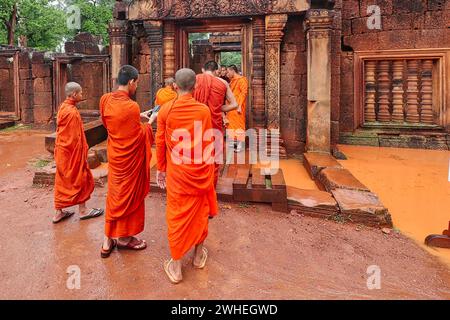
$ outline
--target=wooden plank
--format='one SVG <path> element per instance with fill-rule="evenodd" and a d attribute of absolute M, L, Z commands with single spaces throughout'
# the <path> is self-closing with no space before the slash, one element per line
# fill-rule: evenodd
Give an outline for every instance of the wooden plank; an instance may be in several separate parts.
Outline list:
<path fill-rule="evenodd" d="M 263 175 L 261 174 L 261 170 L 260 168 L 252 167 L 251 171 L 252 177 L 252 183 L 251 185 L 253 189 L 266 189 L 266 182 L 265 175 Z"/>
<path fill-rule="evenodd" d="M 276 174 L 271 176 L 272 186 L 273 189 L 286 189 L 286 185 L 284 175 L 282 169 L 279 169 L 277 173 Z"/>

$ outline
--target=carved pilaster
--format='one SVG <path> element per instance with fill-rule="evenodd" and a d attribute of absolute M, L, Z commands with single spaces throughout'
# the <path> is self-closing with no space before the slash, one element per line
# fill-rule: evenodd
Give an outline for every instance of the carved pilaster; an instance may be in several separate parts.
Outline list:
<path fill-rule="evenodd" d="M 265 112 L 265 22 L 264 17 L 255 17 L 253 21 L 253 77 L 252 81 L 253 99 L 252 114 L 253 112 L 253 127 L 258 128 L 264 128 L 266 123 Z"/>
<path fill-rule="evenodd" d="M 364 118 L 365 122 L 376 122 L 376 113 L 375 109 L 376 103 L 376 61 L 367 61 L 365 64 L 365 101 Z"/>
<path fill-rule="evenodd" d="M 280 129 L 280 51 L 281 43 L 284 33 L 283 31 L 287 21 L 288 16 L 284 14 L 278 14 L 276 15 L 272 15 L 266 16 L 265 52 L 266 64 L 265 87 L 267 118 L 267 125 L 268 129 Z"/>
<path fill-rule="evenodd" d="M 266 15 L 265 26 L 265 57 L 266 61 L 265 76 L 265 101 L 267 120 L 267 128 L 272 130 L 271 135 L 276 141 L 278 141 L 280 157 L 286 157 L 286 151 L 282 144 L 280 137 L 280 53 L 281 43 L 284 33 L 283 31 L 288 19 L 287 14 Z"/>
<path fill-rule="evenodd" d="M 175 71 L 175 25 L 173 21 L 164 21 L 163 46 L 163 79 L 166 79 L 170 77 L 174 77 Z"/>
<path fill-rule="evenodd" d="M 407 122 L 415 123 L 419 123 L 420 119 L 418 109 L 419 102 L 418 77 L 418 70 L 419 60 L 408 60 L 407 64 L 408 72 L 408 76 L 407 81 L 408 85 L 407 92 L 407 107 L 406 118 Z"/>
<path fill-rule="evenodd" d="M 378 65 L 378 94 L 379 92 L 378 101 L 379 108 L 378 115 L 378 121 L 383 122 L 390 122 L 391 118 L 389 110 L 390 101 L 389 103 L 390 85 L 390 80 L 389 76 L 390 70 L 390 61 L 380 61 Z"/>
<path fill-rule="evenodd" d="M 151 93 L 150 101 L 154 101 L 156 97 L 156 93 L 162 85 L 163 79 L 162 80 L 163 74 L 163 25 L 162 21 L 144 21 L 144 27 L 149 45 L 150 49 L 150 67 Z"/>
<path fill-rule="evenodd" d="M 115 20 L 109 24 L 109 30 L 110 42 L 111 62 L 112 84 L 113 87 L 116 87 L 116 83 L 118 72 L 121 66 L 129 64 L 130 55 L 131 39 L 131 30 L 130 26 L 128 22 L 124 20 Z"/>
<path fill-rule="evenodd" d="M 392 105 L 393 103 L 392 121 L 395 122 L 400 123 L 404 121 L 403 100 L 404 91 L 403 89 L 403 85 L 404 65 L 402 60 L 394 60 L 393 63 L 393 100 Z"/>
<path fill-rule="evenodd" d="M 308 11 L 305 26 L 307 31 L 308 81 L 308 99 L 307 132 L 307 150 L 311 152 L 331 152 L 331 32 L 334 16 L 333 11 L 322 9 L 313 9 Z"/>
<path fill-rule="evenodd" d="M 433 106 L 433 91 L 432 78 L 433 60 L 425 60 L 422 62 L 421 91 L 421 122 L 428 124 L 434 124 Z"/>

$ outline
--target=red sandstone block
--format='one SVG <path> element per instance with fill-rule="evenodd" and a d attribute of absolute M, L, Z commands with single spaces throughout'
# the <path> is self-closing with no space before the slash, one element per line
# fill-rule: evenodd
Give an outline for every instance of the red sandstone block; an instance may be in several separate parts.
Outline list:
<path fill-rule="evenodd" d="M 415 30 L 414 47 L 417 48 L 429 48 L 436 47 L 434 48 L 444 47 L 448 47 L 450 44 L 449 32 L 445 29 L 424 29 L 420 30 Z"/>
<path fill-rule="evenodd" d="M 34 122 L 36 123 L 40 123 L 42 124 L 47 123 L 52 120 L 53 115 L 52 108 L 51 104 L 49 105 L 34 105 L 33 113 L 34 117 Z"/>
<path fill-rule="evenodd" d="M 352 33 L 351 24 L 351 20 L 343 20 L 342 23 L 342 34 L 345 36 L 347 36 L 351 34 Z"/>
<path fill-rule="evenodd" d="M 440 0 L 428 0 L 428 10 L 450 10 L 450 1 Z"/>
<path fill-rule="evenodd" d="M 79 53 L 84 54 L 85 52 L 85 44 L 81 42 L 77 41 L 75 41 L 74 44 L 74 51 L 75 53 Z"/>
<path fill-rule="evenodd" d="M 380 32 L 378 38 L 378 45 L 380 49 L 405 49 L 414 48 L 416 40 L 416 36 L 414 30 L 405 30 L 401 32 L 392 30 L 394 31 L 390 31 Z"/>
<path fill-rule="evenodd" d="M 20 94 L 32 94 L 33 92 L 33 80 L 20 80 L 19 83 L 19 90 Z"/>
<path fill-rule="evenodd" d="M 31 60 L 33 64 L 43 64 L 44 62 L 44 53 L 42 52 L 33 52 L 32 54 L 32 58 Z"/>
<path fill-rule="evenodd" d="M 34 95 L 34 103 L 35 105 L 48 106 L 52 107 L 52 93 L 50 92 L 41 92 L 41 93 Z"/>
<path fill-rule="evenodd" d="M 37 78 L 34 80 L 33 87 L 35 92 L 51 92 L 52 90 L 52 82 L 51 78 Z"/>
<path fill-rule="evenodd" d="M 29 52 L 24 51 L 19 53 L 19 68 L 22 69 L 26 69 L 30 68 L 31 64 L 30 55 L 29 57 Z"/>
<path fill-rule="evenodd" d="M 150 55 L 150 47 L 148 42 L 146 38 L 141 38 L 139 41 L 139 53 L 145 55 Z"/>
<path fill-rule="evenodd" d="M 24 80 L 28 80 L 31 79 L 31 71 L 28 69 L 19 69 L 19 78 Z"/>
<path fill-rule="evenodd" d="M 423 26 L 426 29 L 434 29 L 445 28 L 450 22 L 444 18 L 446 18 L 445 12 L 441 11 L 430 11 L 425 13 L 424 21 Z"/>
<path fill-rule="evenodd" d="M 381 49 L 379 44 L 378 41 L 378 36 L 379 32 L 371 32 L 373 33 L 359 34 L 360 35 L 346 36 L 344 38 L 344 44 L 351 47 L 356 51 L 357 50 L 374 50 Z"/>
<path fill-rule="evenodd" d="M 34 78 L 39 78 L 50 77 L 51 75 L 51 67 L 50 65 L 42 64 L 33 64 L 32 67 L 32 74 Z"/>
<path fill-rule="evenodd" d="M 423 0 L 398 0 L 394 1 L 389 1 L 393 3 L 393 12 L 395 13 L 399 13 L 403 12 L 410 13 L 414 12 L 418 13 L 423 12 L 426 10 L 426 5 Z"/>
<path fill-rule="evenodd" d="M 65 52 L 69 54 L 74 53 L 74 42 L 72 41 L 67 41 L 65 44 Z"/>
<path fill-rule="evenodd" d="M 376 5 L 380 7 L 381 12 L 380 12 L 382 16 L 389 15 L 393 14 L 393 1 L 391 0 L 360 0 L 360 16 L 363 17 L 371 16 L 374 13 L 370 12 L 367 12 L 369 6 L 374 5 Z"/>
<path fill-rule="evenodd" d="M 147 74 L 140 74 L 139 77 L 139 86 L 138 88 L 139 92 L 149 92 L 151 89 L 151 83 L 150 74 L 146 73 Z"/>
<path fill-rule="evenodd" d="M 358 17 L 360 16 L 359 7 L 359 1 L 357 0 L 344 0 L 342 4 L 342 8 L 343 14 L 342 16 L 344 20 Z"/>
<path fill-rule="evenodd" d="M 84 43 L 85 49 L 85 53 L 89 55 L 96 55 L 100 54 L 100 50 L 97 44 L 93 43 L 86 42 L 88 43 Z"/>
<path fill-rule="evenodd" d="M 395 15 L 387 16 L 383 17 L 382 22 L 382 30 L 386 31 L 391 30 L 397 30 L 412 29 L 415 20 L 420 18 L 420 15 L 414 14 L 397 14 Z"/>
<path fill-rule="evenodd" d="M 9 69 L 0 69 L 0 81 L 7 83 L 9 83 L 11 81 L 10 77 L 10 73 Z"/>

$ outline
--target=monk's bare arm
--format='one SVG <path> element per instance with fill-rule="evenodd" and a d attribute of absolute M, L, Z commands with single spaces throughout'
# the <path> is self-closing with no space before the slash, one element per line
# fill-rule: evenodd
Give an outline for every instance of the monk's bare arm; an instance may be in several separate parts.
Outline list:
<path fill-rule="evenodd" d="M 227 90 L 226 99 L 229 103 L 228 105 L 224 105 L 222 108 L 222 112 L 229 112 L 235 110 L 239 108 L 239 106 L 235 97 L 229 85 L 227 83 Z"/>

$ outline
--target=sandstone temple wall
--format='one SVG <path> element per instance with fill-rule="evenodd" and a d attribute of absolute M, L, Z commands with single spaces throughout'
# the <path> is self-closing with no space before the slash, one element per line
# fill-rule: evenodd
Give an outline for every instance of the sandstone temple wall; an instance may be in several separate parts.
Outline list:
<path fill-rule="evenodd" d="M 342 4 L 342 49 L 340 55 L 341 62 L 340 83 L 341 81 L 339 128 L 341 132 L 341 142 L 382 146 L 410 147 L 448 149 L 449 145 L 450 121 L 448 60 L 450 56 L 450 1 L 446 0 L 344 0 Z M 369 118 L 374 122 L 391 122 L 393 129 L 386 130 L 380 126 L 377 131 L 365 129 L 366 133 L 359 132 L 359 136 L 350 135 L 360 128 L 362 118 Z M 369 5 L 375 5 L 380 8 L 381 28 L 370 29 L 367 24 L 368 18 L 374 14 L 367 10 Z M 364 109 L 364 104 L 374 106 L 376 114 L 370 115 L 374 110 Z M 368 57 L 375 62 L 371 65 L 361 62 Z M 406 135 L 413 136 L 416 142 L 406 141 L 410 139 Z M 397 83 L 403 79 L 404 85 Z M 365 83 L 370 87 L 364 87 L 361 83 Z M 415 114 L 409 116 L 411 109 Z M 422 58 L 427 54 L 431 58 Z M 403 115 L 407 120 L 402 120 Z"/>

